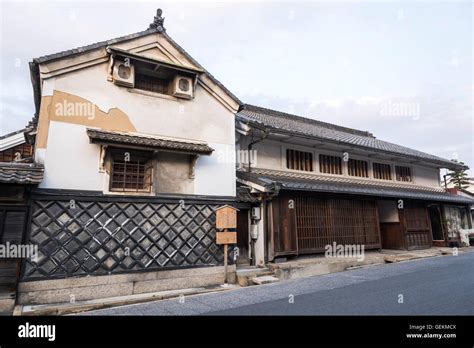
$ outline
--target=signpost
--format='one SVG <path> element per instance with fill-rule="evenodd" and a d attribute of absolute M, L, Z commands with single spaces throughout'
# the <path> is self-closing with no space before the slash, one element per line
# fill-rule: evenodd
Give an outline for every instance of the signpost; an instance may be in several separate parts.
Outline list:
<path fill-rule="evenodd" d="M 236 229 L 237 225 L 237 213 L 238 209 L 229 205 L 225 205 L 216 209 L 216 229 L 221 231 L 216 231 L 216 244 L 224 246 L 224 273 L 225 271 L 224 283 L 227 284 L 227 275 L 228 253 L 228 245 L 237 243 L 237 232 L 229 232 L 228 229 Z"/>

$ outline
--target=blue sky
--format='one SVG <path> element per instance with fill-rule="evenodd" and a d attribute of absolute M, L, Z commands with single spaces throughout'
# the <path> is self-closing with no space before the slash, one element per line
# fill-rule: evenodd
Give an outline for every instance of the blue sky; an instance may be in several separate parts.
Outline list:
<path fill-rule="evenodd" d="M 225 85 L 245 102 L 294 113 L 346 126 L 370 131 L 379 138 L 447 158 L 455 157 L 474 167 L 473 80 L 472 62 L 473 4 L 469 1 L 434 2 L 420 1 L 353 1 L 349 2 L 309 1 L 272 2 L 268 1 L 202 2 L 195 1 L 151 2 L 56 2 L 36 1 L 32 2 L 3 2 L 0 6 L 1 65 L 0 70 L 0 133 L 6 133 L 23 127 L 33 115 L 34 110 L 27 63 L 33 58 L 146 29 L 158 6 L 163 7 L 167 32 Z M 388 113 L 380 112 L 385 106 L 416 106 L 416 114 Z"/>

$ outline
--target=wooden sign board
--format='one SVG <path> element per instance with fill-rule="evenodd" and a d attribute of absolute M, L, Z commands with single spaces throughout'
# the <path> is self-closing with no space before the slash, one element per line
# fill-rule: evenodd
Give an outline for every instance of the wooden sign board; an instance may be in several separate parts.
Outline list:
<path fill-rule="evenodd" d="M 228 205 L 223 206 L 216 209 L 216 228 L 219 229 L 236 228 L 237 226 L 237 213 L 238 209 Z"/>
<path fill-rule="evenodd" d="M 225 244 L 236 244 L 237 242 L 237 233 L 235 232 L 216 232 L 216 244 L 220 245 Z"/>

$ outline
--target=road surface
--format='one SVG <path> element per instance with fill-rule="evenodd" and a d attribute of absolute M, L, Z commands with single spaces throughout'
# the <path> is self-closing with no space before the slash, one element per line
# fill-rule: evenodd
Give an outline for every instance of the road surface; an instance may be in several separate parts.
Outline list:
<path fill-rule="evenodd" d="M 337 273 L 233 290 L 186 297 L 180 301 L 178 298 L 168 300 L 145 303 L 87 312 L 82 315 L 474 315 L 474 251 L 453 256 L 443 256 L 397 263 L 372 266 Z"/>

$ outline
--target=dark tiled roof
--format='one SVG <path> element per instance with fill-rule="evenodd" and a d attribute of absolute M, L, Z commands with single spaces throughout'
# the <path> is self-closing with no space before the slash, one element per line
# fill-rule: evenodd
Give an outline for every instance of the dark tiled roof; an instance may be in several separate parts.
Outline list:
<path fill-rule="evenodd" d="M 237 201 L 240 202 L 254 203 L 259 201 L 256 195 L 251 194 L 249 188 L 241 186 L 236 188 L 236 193 Z"/>
<path fill-rule="evenodd" d="M 178 44 L 164 31 L 155 28 L 151 28 L 144 31 L 139 32 L 124 36 L 108 40 L 103 41 L 80 47 L 56 53 L 35 58 L 29 68 L 34 72 L 36 66 L 39 64 L 67 57 L 73 55 L 79 54 L 100 48 L 104 48 L 111 45 L 131 40 L 152 34 L 161 34 L 181 53 L 206 74 L 212 81 L 226 92 L 233 99 L 240 105 L 244 104 L 240 100 L 219 81 L 203 67 L 187 52 Z"/>
<path fill-rule="evenodd" d="M 308 174 L 303 174 L 273 170 L 257 169 L 252 169 L 252 172 L 237 171 L 237 175 L 238 181 L 242 183 L 249 182 L 262 186 L 270 190 L 277 185 L 282 189 L 300 191 L 310 191 L 336 193 L 385 197 L 418 199 L 423 200 L 461 203 L 474 204 L 474 199 L 463 196 L 450 194 L 446 192 L 440 187 L 430 187 L 406 184 L 401 184 L 390 182 L 376 182 L 372 180 L 354 179 L 342 177 L 337 177 Z"/>
<path fill-rule="evenodd" d="M 59 52 L 43 56 L 33 59 L 33 62 L 41 64 L 42 63 L 51 61 L 86 52 L 99 48 L 127 41 L 145 36 L 150 34 L 159 33 L 158 29 L 150 29 L 138 32 L 124 36 L 116 38 L 98 42 L 91 44 Z"/>
<path fill-rule="evenodd" d="M 346 144 L 348 145 L 401 156 L 426 161 L 451 168 L 464 167 L 458 163 L 419 151 L 402 146 L 377 139 L 371 133 L 339 126 L 315 120 L 281 112 L 251 105 L 244 105 L 238 113 L 237 118 L 244 122 L 248 122 L 265 127 L 276 132 L 287 133 L 300 136 L 306 136 L 320 140 Z"/>
<path fill-rule="evenodd" d="M 0 183 L 17 184 L 37 184 L 41 182 L 43 178 L 44 170 L 44 166 L 37 164 L 31 164 L 11 162 L 0 162 Z"/>
<path fill-rule="evenodd" d="M 159 150 L 159 149 L 185 153 L 210 155 L 214 150 L 214 149 L 208 146 L 207 143 L 161 137 L 156 136 L 132 133 L 128 133 L 113 131 L 107 131 L 96 129 L 87 129 L 87 133 L 92 142 L 101 142 L 120 145 L 131 145 L 144 147 Z"/>

